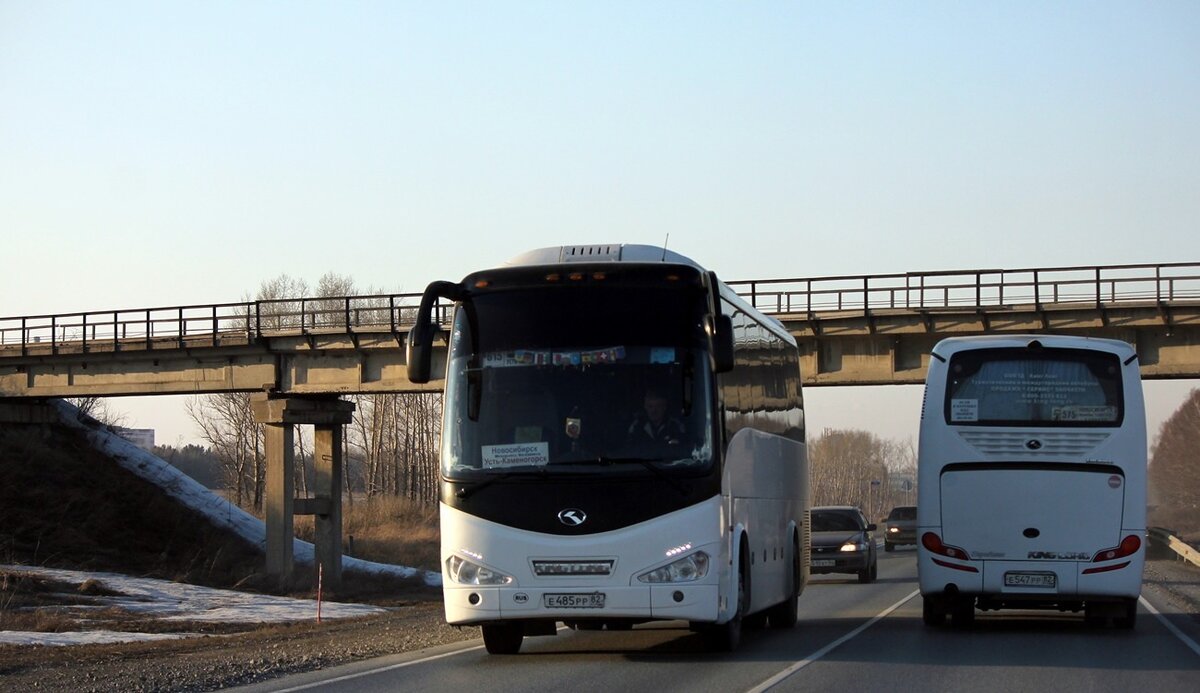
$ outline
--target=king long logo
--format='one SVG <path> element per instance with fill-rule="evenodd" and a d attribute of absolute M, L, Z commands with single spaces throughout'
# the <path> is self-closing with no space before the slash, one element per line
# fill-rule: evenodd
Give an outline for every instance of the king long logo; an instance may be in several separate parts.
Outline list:
<path fill-rule="evenodd" d="M 1028 553 L 1028 559 L 1072 560 L 1086 560 L 1092 558 L 1092 554 L 1083 552 L 1060 552 L 1038 551 L 1032 551 Z"/>
<path fill-rule="evenodd" d="M 582 510 L 574 508 L 568 508 L 559 512 L 557 516 L 560 522 L 569 526 L 578 526 L 584 523 L 587 518 L 587 514 Z"/>

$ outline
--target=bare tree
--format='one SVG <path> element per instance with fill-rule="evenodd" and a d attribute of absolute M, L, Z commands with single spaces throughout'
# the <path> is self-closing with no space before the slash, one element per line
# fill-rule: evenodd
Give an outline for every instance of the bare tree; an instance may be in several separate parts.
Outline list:
<path fill-rule="evenodd" d="M 123 413 L 116 412 L 110 407 L 107 399 L 98 397 L 81 397 L 79 398 L 67 398 L 66 401 L 77 408 L 81 416 L 91 418 L 109 428 L 119 428 L 124 426 L 128 417 Z"/>
<path fill-rule="evenodd" d="M 890 489 L 888 461 L 889 453 L 894 453 L 894 448 L 890 443 L 866 431 L 825 429 L 808 447 L 811 467 L 812 501 L 814 505 L 856 505 L 875 522 L 892 503 Z"/>
<path fill-rule="evenodd" d="M 365 485 L 368 496 L 383 495 L 399 495 L 421 503 L 435 503 L 437 499 L 437 447 L 440 434 L 441 393 L 406 393 L 398 394 L 364 396 L 357 399 L 357 410 L 351 436 L 353 448 L 363 463 Z"/>
<path fill-rule="evenodd" d="M 1193 389 L 1186 400 L 1162 425 L 1152 451 L 1148 474 L 1151 507 L 1151 522 L 1169 527 L 1190 537 L 1200 535 L 1200 464 L 1196 463 L 1200 447 L 1200 389 Z"/>
<path fill-rule="evenodd" d="M 222 393 L 191 398 L 186 404 L 186 411 L 199 428 L 204 439 L 219 461 L 226 487 L 233 492 L 235 503 L 241 507 L 261 508 L 265 475 L 264 443 L 261 426 L 255 424 L 249 393 Z"/>

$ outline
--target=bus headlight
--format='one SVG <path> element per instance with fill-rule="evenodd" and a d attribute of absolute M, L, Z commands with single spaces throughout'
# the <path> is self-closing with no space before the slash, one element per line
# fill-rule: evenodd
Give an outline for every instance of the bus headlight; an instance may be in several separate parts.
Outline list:
<path fill-rule="evenodd" d="M 710 559 L 708 555 L 700 550 L 665 565 L 637 576 L 639 582 L 650 583 L 692 582 L 701 579 L 707 575 Z"/>
<path fill-rule="evenodd" d="M 513 583 L 512 577 L 457 556 L 451 556 L 446 561 L 447 574 L 456 583 L 471 585 L 501 585 Z"/>

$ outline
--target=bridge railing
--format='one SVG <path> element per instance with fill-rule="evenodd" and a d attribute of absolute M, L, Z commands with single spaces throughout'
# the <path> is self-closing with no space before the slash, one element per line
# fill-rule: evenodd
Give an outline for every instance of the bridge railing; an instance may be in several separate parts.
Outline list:
<path fill-rule="evenodd" d="M 1200 299 L 1200 263 L 1161 263 L 1006 270 L 995 269 L 874 275 L 855 275 L 812 278 L 731 281 L 727 283 L 761 311 L 777 314 L 811 314 L 823 312 L 899 309 L 940 309 L 1060 304 L 1091 304 L 1098 308 L 1106 304 L 1125 302 L 1162 302 Z"/>
<path fill-rule="evenodd" d="M 811 315 L 819 313 L 892 309 L 955 309 L 1025 305 L 1082 304 L 1106 305 L 1134 302 L 1172 302 L 1200 300 L 1200 262 L 1004 270 L 980 270 L 762 280 L 732 281 L 730 285 L 762 312 L 785 315 Z M 0 318 L 0 353 L 56 353 L 67 347 L 71 352 L 108 351 L 227 344 L 236 338 L 252 340 L 265 336 L 327 332 L 382 331 L 400 332 L 407 329 L 414 321 L 421 294 L 406 294 L 265 300 L 230 303 Z M 445 326 L 449 316 L 449 304 L 438 304 L 435 319 Z"/>
<path fill-rule="evenodd" d="M 0 347 L 19 347 L 21 355 L 33 351 L 53 354 L 68 346 L 73 353 L 81 351 L 111 351 L 225 344 L 233 337 L 248 341 L 263 336 L 283 334 L 310 334 L 323 332 L 386 331 L 396 332 L 414 322 L 421 294 L 385 295 L 267 300 L 214 304 L 0 318 Z"/>

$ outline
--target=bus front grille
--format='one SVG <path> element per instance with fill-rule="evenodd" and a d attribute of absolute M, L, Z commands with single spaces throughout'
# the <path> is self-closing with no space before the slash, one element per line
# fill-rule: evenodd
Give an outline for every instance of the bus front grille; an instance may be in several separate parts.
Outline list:
<path fill-rule="evenodd" d="M 534 574 L 541 577 L 607 576 L 611 574 L 615 560 L 609 559 L 581 560 L 577 559 L 563 560 L 550 560 L 540 559 L 531 561 Z"/>

